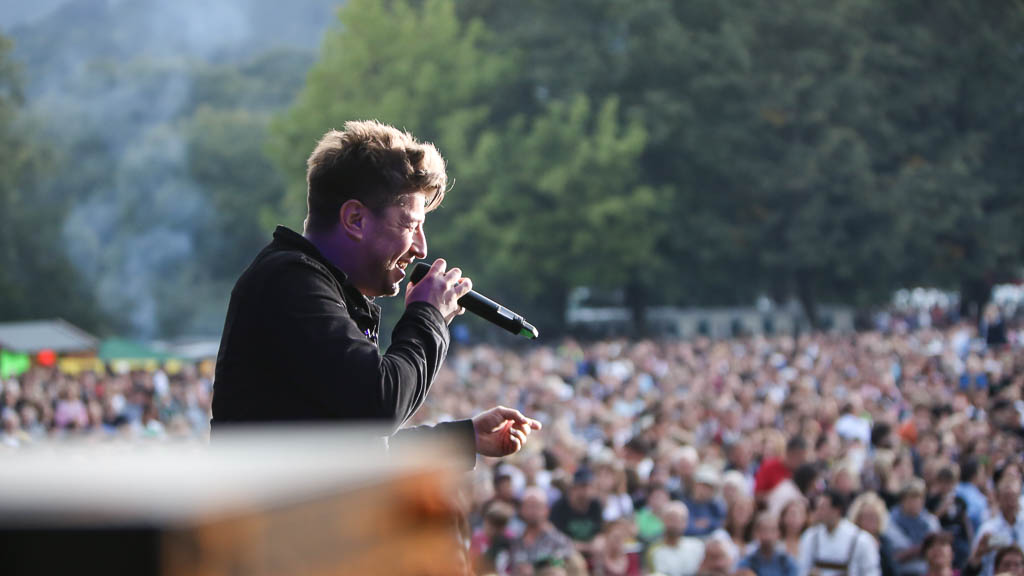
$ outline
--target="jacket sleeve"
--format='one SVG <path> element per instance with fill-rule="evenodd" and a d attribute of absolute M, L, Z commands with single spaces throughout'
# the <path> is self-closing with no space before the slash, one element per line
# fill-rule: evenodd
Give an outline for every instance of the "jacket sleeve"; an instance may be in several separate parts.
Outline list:
<path fill-rule="evenodd" d="M 435 426 L 419 426 L 400 430 L 391 438 L 389 443 L 392 450 L 402 450 L 407 446 L 414 449 L 413 444 L 422 441 L 444 441 L 450 443 L 458 460 L 459 466 L 466 471 L 473 470 L 476 463 L 476 439 L 472 421 L 470 419 L 440 423 Z"/>
<path fill-rule="evenodd" d="M 393 331 L 392 344 L 384 355 L 359 329 L 338 292 L 334 279 L 318 265 L 304 257 L 287 261 L 266 292 L 266 304 L 279 312 L 273 331 L 284 356 L 285 376 L 311 402 L 318 403 L 329 418 L 383 420 L 394 430 L 411 417 L 425 400 L 428 390 L 446 355 L 449 343 L 448 329 L 439 311 L 428 303 L 416 302 L 408 307 Z"/>

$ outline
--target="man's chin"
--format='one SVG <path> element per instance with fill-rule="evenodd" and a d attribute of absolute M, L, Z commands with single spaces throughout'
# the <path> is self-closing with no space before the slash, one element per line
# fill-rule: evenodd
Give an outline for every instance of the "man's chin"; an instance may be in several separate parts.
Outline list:
<path fill-rule="evenodd" d="M 398 295 L 400 292 L 400 287 L 398 283 L 393 283 L 384 285 L 377 289 L 372 291 L 362 291 L 363 295 L 371 299 L 382 297 L 392 297 Z"/>

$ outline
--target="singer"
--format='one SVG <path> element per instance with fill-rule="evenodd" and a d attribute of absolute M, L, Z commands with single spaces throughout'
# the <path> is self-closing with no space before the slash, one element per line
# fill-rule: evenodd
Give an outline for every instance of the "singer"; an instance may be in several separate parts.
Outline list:
<path fill-rule="evenodd" d="M 394 432 L 392 443 L 417 434 L 447 434 L 466 447 L 467 465 L 471 469 L 476 454 L 499 457 L 517 452 L 540 423 L 511 408 L 494 407 L 467 420 L 439 424 L 435 427 L 401 428 L 423 403 L 449 348 L 449 324 L 462 310 L 456 301 L 472 289 L 472 281 L 437 259 L 422 280 L 406 288 L 405 311 L 393 329 L 390 348 L 382 355 L 377 346 L 380 310 L 373 298 L 396 296 L 409 264 L 428 255 L 423 220 L 444 198 L 447 179 L 444 160 L 432 144 L 419 142 L 409 134 L 375 121 L 347 122 L 343 131 L 331 130 L 322 138 L 307 161 L 307 214 L 302 235 L 282 226 L 239 279 L 232 292 L 216 365 L 212 426 L 213 432 L 233 423 L 344 421 L 385 421 Z"/>

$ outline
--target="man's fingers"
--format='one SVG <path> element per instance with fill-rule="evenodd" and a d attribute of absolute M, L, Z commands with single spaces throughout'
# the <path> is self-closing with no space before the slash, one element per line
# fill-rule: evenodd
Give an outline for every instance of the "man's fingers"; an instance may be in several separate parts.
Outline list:
<path fill-rule="evenodd" d="M 533 428 L 530 424 L 526 423 L 515 423 L 514 426 L 516 430 L 520 430 L 524 435 L 524 437 L 528 437 L 533 430 Z"/>
<path fill-rule="evenodd" d="M 517 423 L 526 423 L 528 419 L 522 413 L 517 410 L 503 406 L 498 406 L 497 410 L 501 416 L 508 420 L 512 420 Z"/>
<path fill-rule="evenodd" d="M 538 430 L 542 429 L 542 425 L 540 421 L 524 416 L 522 421 L 516 423 L 516 426 L 524 430 L 529 434 L 533 430 Z"/>
<path fill-rule="evenodd" d="M 499 405 L 498 410 L 505 419 L 513 420 L 518 426 L 525 426 L 537 430 L 543 429 L 540 421 L 527 417 L 517 410 Z"/>
<path fill-rule="evenodd" d="M 462 277 L 456 284 L 454 287 L 458 298 L 468 293 L 472 290 L 472 281 L 468 278 Z"/>
<path fill-rule="evenodd" d="M 515 447 L 512 453 L 518 452 L 526 443 L 526 437 L 522 430 L 513 426 L 509 426 L 509 439 Z M 511 424 L 511 421 L 506 421 L 510 424 Z"/>
<path fill-rule="evenodd" d="M 492 434 L 500 431 L 503 431 L 513 425 L 513 422 L 506 420 L 502 420 L 491 430 Z"/>
<path fill-rule="evenodd" d="M 432 274 L 444 275 L 447 265 L 446 261 L 442 258 L 438 258 L 433 262 L 427 275 Z"/>
<path fill-rule="evenodd" d="M 516 430 L 512 436 L 511 434 L 511 438 L 516 446 L 517 453 L 521 448 L 525 446 L 527 440 L 525 436 L 521 430 Z"/>

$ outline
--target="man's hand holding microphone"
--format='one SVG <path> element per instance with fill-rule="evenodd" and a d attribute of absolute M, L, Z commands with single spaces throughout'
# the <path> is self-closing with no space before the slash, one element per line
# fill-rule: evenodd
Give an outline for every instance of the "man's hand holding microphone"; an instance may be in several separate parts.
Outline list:
<path fill-rule="evenodd" d="M 459 305 L 458 300 L 472 290 L 472 281 L 468 278 L 462 276 L 462 272 L 458 267 L 454 267 L 449 270 L 445 260 L 438 258 L 430 267 L 426 274 L 421 279 L 413 279 L 407 284 L 406 293 L 406 305 L 419 301 L 426 302 L 438 309 L 444 318 L 446 323 L 450 324 L 454 317 L 464 313 L 466 309 Z"/>

